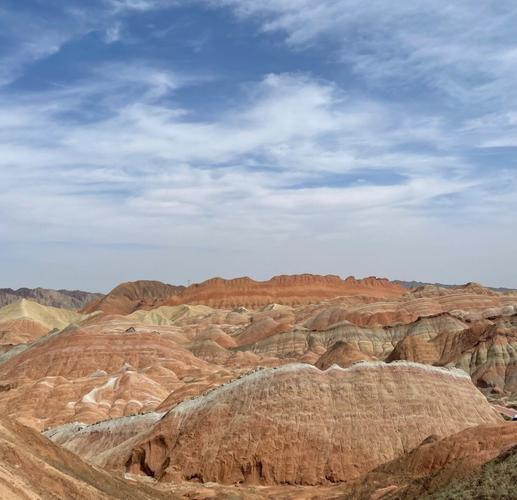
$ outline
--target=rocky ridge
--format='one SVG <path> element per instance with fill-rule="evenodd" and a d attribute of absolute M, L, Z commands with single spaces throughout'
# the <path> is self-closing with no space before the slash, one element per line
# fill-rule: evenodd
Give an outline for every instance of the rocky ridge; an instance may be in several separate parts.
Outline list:
<path fill-rule="evenodd" d="M 447 370 L 408 363 L 391 364 L 364 362 L 345 369 L 334 366 L 323 372 L 309 365 L 297 364 L 259 371 L 223 386 L 195 399 L 180 403 L 165 415 L 139 445 L 133 448 L 130 459 L 121 458 L 130 473 L 141 473 L 165 482 L 197 479 L 220 483 L 301 484 L 312 485 L 348 481 L 413 448 L 429 435 L 446 436 L 471 426 L 498 422 L 502 420 L 472 384 L 468 375 L 461 371 Z"/>
<path fill-rule="evenodd" d="M 125 315 L 140 310 L 151 309 L 162 304 L 163 301 L 173 295 L 183 290 L 183 286 L 170 285 L 157 281 L 139 280 L 141 281 L 129 282 L 120 284 L 104 296 L 85 305 L 81 312 L 85 313 L 100 312 L 107 314 L 120 314 Z"/>
<path fill-rule="evenodd" d="M 15 289 L 7 288 L 0 288 L 0 307 L 16 302 L 22 299 L 28 300 L 47 306 L 73 310 L 79 310 L 91 301 L 100 299 L 103 295 L 99 293 L 86 292 L 78 290 L 55 290 L 43 288 L 34 288 L 36 289 L 24 288 Z"/>
<path fill-rule="evenodd" d="M 307 274 L 290 276 L 284 275 L 274 277 L 267 281 L 258 281 L 245 277 L 229 280 L 214 278 L 199 284 L 194 284 L 166 301 L 166 305 L 191 304 L 202 304 L 217 308 L 232 308 L 241 306 L 254 308 L 274 303 L 294 306 L 304 304 L 315 303 L 328 298 L 351 295 L 376 298 L 385 297 L 397 297 L 405 293 L 403 288 L 386 280 L 373 277 L 362 279 L 350 277 L 343 280 L 337 276 L 330 275 L 322 276 Z"/>
<path fill-rule="evenodd" d="M 88 464 L 76 455 L 60 447 L 31 429 L 16 422 L 2 418 L 0 422 L 0 499 L 28 499 L 73 498 L 79 500 L 104 499 L 125 499 L 146 500 L 171 497 L 164 493 L 139 483 L 126 481 Z"/>

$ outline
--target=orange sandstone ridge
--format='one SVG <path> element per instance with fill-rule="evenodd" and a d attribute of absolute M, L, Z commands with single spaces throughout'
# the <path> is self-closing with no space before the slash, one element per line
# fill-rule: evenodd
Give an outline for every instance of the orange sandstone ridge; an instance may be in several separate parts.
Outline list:
<path fill-rule="evenodd" d="M 496 424 L 482 425 L 466 429 L 441 439 L 436 436 L 430 436 L 414 449 L 402 456 L 377 468 L 362 478 L 349 493 L 348 498 L 372 498 L 395 499 L 403 498 L 414 499 L 421 498 L 438 490 L 452 479 L 456 480 L 472 476 L 482 465 L 513 448 L 517 453 L 517 424 L 510 422 Z"/>
<path fill-rule="evenodd" d="M 123 480 L 86 463 L 76 455 L 56 445 L 33 430 L 13 421 L 1 418 L 0 423 L 0 498 L 8 500 L 21 499 L 46 499 L 63 498 L 81 500 L 100 499 L 98 500 L 123 499 L 147 500 L 171 497 L 147 486 Z"/>
<path fill-rule="evenodd" d="M 139 280 L 141 281 L 129 282 L 120 284 L 105 296 L 97 300 L 86 305 L 82 310 L 83 313 L 89 313 L 101 311 L 107 314 L 129 314 L 139 309 L 150 309 L 159 305 L 166 299 L 172 295 L 184 289 L 184 287 L 171 285 L 157 281 L 153 281 Z"/>
<path fill-rule="evenodd" d="M 378 359 L 373 356 L 364 353 L 356 347 L 348 343 L 341 340 L 332 345 L 318 360 L 315 364 L 319 369 L 324 370 L 328 369 L 333 365 L 338 365 L 344 368 L 346 368 L 360 361 L 372 361 Z"/>
<path fill-rule="evenodd" d="M 345 369 L 334 366 L 323 372 L 311 365 L 295 364 L 255 372 L 192 400 L 179 404 L 163 417 L 132 451 L 130 457 L 120 457 L 128 472 L 144 474 L 163 482 L 174 482 L 194 479 L 204 482 L 262 484 L 288 484 L 315 485 L 349 481 L 416 446 L 431 433 L 443 437 L 475 425 L 497 423 L 502 421 L 464 372 L 408 363 L 364 362 Z"/>
<path fill-rule="evenodd" d="M 187 287 L 167 285 L 156 281 L 139 281 L 121 284 L 101 299 L 87 305 L 81 312 L 88 313 L 100 311 L 106 314 L 129 314 L 140 309 L 147 310 L 164 305 L 201 304 L 217 308 L 258 307 L 274 303 L 289 305 L 298 305 L 316 303 L 326 299 L 342 296 L 358 296 L 371 299 L 398 298 L 407 291 L 401 286 L 386 279 L 371 277 L 360 279 L 349 277 L 344 280 L 334 275 L 323 276 L 309 274 L 276 276 L 267 281 L 256 281 L 248 277 L 244 277 L 233 279 L 213 278 L 201 283 Z"/>
<path fill-rule="evenodd" d="M 316 303 L 326 299 L 342 296 L 361 296 L 379 299 L 384 298 L 396 298 L 401 296 L 406 292 L 404 288 L 385 279 L 371 277 L 360 279 L 349 277 L 344 280 L 337 276 L 331 275 L 322 276 L 309 274 L 287 275 L 276 276 L 267 281 L 258 281 L 245 277 L 229 280 L 214 278 L 199 284 L 192 285 L 180 293 L 169 298 L 164 304 L 170 305 L 185 304 L 203 304 L 218 308 L 249 307 L 258 307 L 273 303 L 288 305 L 298 305 Z"/>

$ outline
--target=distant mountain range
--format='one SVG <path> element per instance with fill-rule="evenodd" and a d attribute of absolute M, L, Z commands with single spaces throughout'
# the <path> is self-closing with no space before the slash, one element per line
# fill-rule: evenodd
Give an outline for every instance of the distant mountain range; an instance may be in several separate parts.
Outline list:
<path fill-rule="evenodd" d="M 142 308 L 142 304 L 149 302 L 150 308 L 157 301 L 169 298 L 185 292 L 186 287 L 182 286 L 168 285 L 160 282 L 146 281 L 138 281 L 131 283 L 124 283 L 118 286 L 108 294 L 95 293 L 78 290 L 57 290 L 42 288 L 21 288 L 16 290 L 9 288 L 0 288 L 0 307 L 13 303 L 22 299 L 27 299 L 43 305 L 73 310 L 80 310 L 88 306 L 88 310 L 104 309 L 109 305 L 108 309 L 116 309 L 118 313 L 128 313 L 137 308 Z M 446 288 L 452 288 L 458 286 L 449 284 L 396 280 L 389 282 L 385 279 L 385 286 L 400 286 L 407 289 L 430 285 Z M 213 285 L 218 279 L 212 279 L 200 284 L 193 285 L 189 288 L 198 293 L 209 285 Z M 251 283 L 256 283 L 247 277 L 235 280 L 219 280 L 226 286 L 238 284 L 242 285 L 242 280 L 247 280 Z M 517 291 L 514 289 L 499 287 L 485 287 L 491 290 L 504 293 Z M 304 287 L 311 288 L 314 284 L 312 280 L 302 282 L 297 285 L 303 289 Z M 124 311 L 119 311 L 121 300 L 129 303 Z M 298 280 L 302 277 L 308 277 L 312 275 L 299 275 Z M 282 278 L 292 280 L 294 276 Z M 279 281 L 281 277 L 277 277 L 273 280 Z M 368 280 L 359 280 L 359 284 Z M 334 280 L 342 281 L 336 276 Z"/>
<path fill-rule="evenodd" d="M 454 288 L 460 285 L 454 285 L 438 283 L 432 283 L 417 281 L 409 281 L 395 280 L 392 282 L 398 284 L 406 288 L 417 288 L 422 286 L 429 285 L 441 287 L 446 288 Z M 511 292 L 515 292 L 516 289 L 507 288 L 503 287 L 484 287 L 490 290 L 503 293 Z"/>
<path fill-rule="evenodd" d="M 41 288 L 30 289 L 28 288 L 21 288 L 16 290 L 9 288 L 0 288 L 0 307 L 16 302 L 22 299 L 27 299 L 38 303 L 42 305 L 62 308 L 72 310 L 82 309 L 87 303 L 102 298 L 103 294 L 97 293 L 93 293 L 76 290 L 71 291 L 67 290 L 56 290 Z"/>

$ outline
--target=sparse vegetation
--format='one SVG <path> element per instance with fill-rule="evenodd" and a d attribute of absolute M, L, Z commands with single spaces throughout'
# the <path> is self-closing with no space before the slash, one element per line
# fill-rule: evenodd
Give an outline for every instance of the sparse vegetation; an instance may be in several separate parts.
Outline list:
<path fill-rule="evenodd" d="M 497 499 L 512 500 L 517 498 L 517 445 L 493 460 L 484 465 L 479 473 L 465 480 L 458 482 L 452 482 L 431 496 L 427 497 L 430 500 L 445 500 L 453 499 L 468 500 L 473 499 L 480 500 Z"/>

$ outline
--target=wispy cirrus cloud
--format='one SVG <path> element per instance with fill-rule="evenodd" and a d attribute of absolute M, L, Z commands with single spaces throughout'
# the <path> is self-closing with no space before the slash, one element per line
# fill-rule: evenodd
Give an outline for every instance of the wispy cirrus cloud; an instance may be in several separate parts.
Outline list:
<path fill-rule="evenodd" d="M 326 41 L 331 47 L 331 54 L 352 67 L 353 71 L 371 85 L 406 85 L 410 83 L 427 86 L 446 93 L 458 100 L 481 99 L 485 100 L 501 97 L 503 88 L 506 101 L 509 93 L 515 98 L 515 72 L 517 41 L 513 27 L 517 21 L 517 11 L 512 1 L 487 2 L 474 5 L 467 0 L 452 3 L 440 0 L 433 2 L 422 1 L 394 3 L 382 0 L 364 3 L 357 0 L 323 0 L 316 5 L 309 0 L 268 0 L 261 2 L 250 0 L 207 0 L 214 6 L 229 6 L 241 17 L 255 19 L 265 32 L 279 32 L 284 34 L 286 43 L 300 50 Z"/>
<path fill-rule="evenodd" d="M 31 15 L 15 14 L 8 10 L 4 10 L 0 8 L 0 30 L 2 34 L 3 48 L 0 52 L 0 86 L 8 84 L 21 75 L 24 67 L 34 62 L 58 52 L 63 45 L 74 35 L 74 29 L 59 29 L 51 28 L 49 23 L 44 20 L 39 20 Z"/>
<path fill-rule="evenodd" d="M 160 99 L 165 91 L 173 93 L 182 79 L 161 70 L 139 67 L 120 71 L 115 67 L 111 76 L 108 69 L 104 69 L 104 82 L 98 79 L 97 84 L 37 94 L 7 108 L 11 117 L 0 129 L 3 154 L 0 164 L 4 185 L 10 190 L 3 202 L 10 212 L 14 228 L 22 234 L 28 234 L 27 224 L 35 219 L 52 220 L 48 211 L 54 199 L 72 206 L 55 221 L 41 226 L 47 235 L 52 230 L 54 238 L 64 239 L 72 224 L 86 225 L 80 233 L 90 236 L 94 226 L 97 238 L 108 241 L 114 237 L 134 241 L 130 228 L 139 220 L 143 227 L 152 219 L 155 231 L 171 242 L 177 235 L 162 235 L 169 218 L 183 218 L 186 225 L 195 223 L 199 236 L 206 234 L 214 219 L 222 226 L 236 228 L 235 213 L 244 216 L 241 231 L 269 235 L 283 227 L 291 227 L 303 232 L 305 223 L 330 217 L 330 211 L 347 210 L 349 220 L 356 216 L 359 228 L 361 211 L 377 212 L 378 224 L 392 210 L 410 220 L 432 199 L 461 192 L 477 184 L 465 176 L 465 167 L 459 158 L 428 154 L 405 155 L 404 146 L 415 136 L 419 142 L 426 135 L 431 146 L 440 134 L 422 134 L 422 125 L 436 130 L 436 124 L 411 123 L 407 117 L 404 131 L 393 130 L 393 123 L 403 121 L 381 105 L 368 102 L 350 102 L 330 84 L 299 74 L 269 75 L 248 89 L 242 103 L 223 112 L 215 122 L 192 119 L 188 109 L 163 104 Z M 82 122 L 67 115 L 73 109 L 87 109 L 88 114 L 96 111 L 83 105 L 100 92 L 104 99 L 98 100 L 99 118 Z M 398 176 L 395 182 L 379 185 L 374 181 L 353 184 L 353 179 L 369 170 Z M 100 219 L 109 221 L 104 236 L 97 221 L 78 215 L 84 202 L 107 212 Z M 347 173 L 352 177 L 343 185 L 333 185 L 332 175 Z M 126 209 L 127 221 L 124 225 L 113 213 L 122 208 Z M 23 210 L 30 199 L 34 206 L 41 202 L 36 214 Z M 322 186 L 314 185 L 314 181 L 326 177 Z M 53 131 L 44 138 L 39 136 L 42 130 Z M 276 224 L 261 222 L 276 219 Z M 140 99 L 134 100 L 136 88 Z M 31 231 L 35 238 L 43 236 Z"/>
<path fill-rule="evenodd" d="M 49 5 L 31 1 L 25 8 L 12 8 L 0 6 L 0 29 L 2 45 L 0 52 L 0 86 L 9 84 L 22 75 L 24 70 L 32 64 L 50 57 L 58 53 L 69 43 L 77 41 L 91 33 L 100 33 L 107 45 L 120 40 L 123 32 L 123 14 L 129 12 L 143 12 L 167 5 L 174 5 L 173 1 L 163 0 L 93 0 L 86 5 L 81 2 L 56 2 Z"/>
<path fill-rule="evenodd" d="M 105 4 L 109 7 L 115 12 L 134 11 L 139 11 L 143 12 L 161 7 L 169 6 L 173 5 L 178 2 L 174 0 L 104 0 Z"/>
<path fill-rule="evenodd" d="M 118 21 L 117 21 L 106 29 L 105 35 L 105 39 L 106 43 L 111 44 L 109 43 L 114 43 L 120 40 L 122 36 L 122 23 Z"/>

